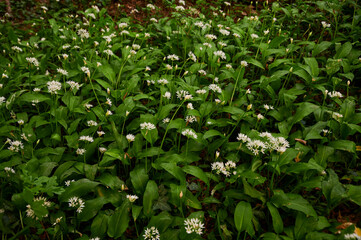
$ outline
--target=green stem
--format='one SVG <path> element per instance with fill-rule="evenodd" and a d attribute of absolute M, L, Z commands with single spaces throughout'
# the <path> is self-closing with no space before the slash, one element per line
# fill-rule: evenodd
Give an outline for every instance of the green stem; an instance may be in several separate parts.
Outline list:
<path fill-rule="evenodd" d="M 228 106 L 232 106 L 232 103 L 236 88 L 238 84 L 239 78 L 241 74 L 243 67 L 242 65 L 241 68 L 238 74 L 234 88 L 232 94 L 230 102 L 230 105 Z"/>

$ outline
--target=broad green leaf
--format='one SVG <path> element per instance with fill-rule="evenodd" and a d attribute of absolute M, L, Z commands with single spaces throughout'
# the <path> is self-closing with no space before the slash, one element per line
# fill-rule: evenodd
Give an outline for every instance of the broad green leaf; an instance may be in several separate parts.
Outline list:
<path fill-rule="evenodd" d="M 303 102 L 297 109 L 297 110 L 294 116 L 293 115 L 292 123 L 294 124 L 302 120 L 307 116 L 313 112 L 317 109 L 319 108 L 319 106 L 308 102 Z"/>
<path fill-rule="evenodd" d="M 202 209 L 202 206 L 198 199 L 188 190 L 187 189 L 185 196 L 185 201 L 186 205 L 192 208 L 198 209 Z"/>
<path fill-rule="evenodd" d="M 354 202 L 360 206 L 361 206 L 361 186 L 352 185 L 348 185 L 347 187 L 348 189 L 347 194 L 350 199 L 350 200 Z"/>
<path fill-rule="evenodd" d="M 129 220 L 130 202 L 127 200 L 123 202 L 121 206 L 116 209 L 113 215 L 109 218 L 108 223 L 108 230 L 107 232 L 109 237 L 116 238 L 120 238 L 126 230 L 127 229 L 129 224 Z"/>
<path fill-rule="evenodd" d="M 267 206 L 271 214 L 272 218 L 273 227 L 275 232 L 279 234 L 283 232 L 283 221 L 280 214 L 278 210 L 272 203 L 268 202 L 267 201 Z"/>
<path fill-rule="evenodd" d="M 143 212 L 145 216 L 149 217 L 153 215 L 153 211 L 152 209 L 154 201 L 158 199 L 158 197 L 159 197 L 157 184 L 153 180 L 149 180 L 146 187 L 143 197 Z"/>
<path fill-rule="evenodd" d="M 135 221 L 137 220 L 139 215 L 140 215 L 141 211 L 143 208 L 142 206 L 139 206 L 132 204 L 132 216 L 134 221 Z"/>
<path fill-rule="evenodd" d="M 92 181 L 88 179 L 84 178 L 74 182 L 72 182 L 70 186 L 66 188 L 64 192 L 59 196 L 59 200 L 62 202 L 67 202 L 71 197 L 78 196 L 76 197 L 81 197 L 89 192 L 94 190 L 97 185 L 100 183 Z"/>
<path fill-rule="evenodd" d="M 302 212 L 306 214 L 307 215 L 317 217 L 317 214 L 310 203 L 301 196 L 297 194 L 285 193 L 281 190 L 274 190 L 274 195 L 271 199 L 271 201 L 276 207 L 281 208 L 279 207 L 284 207 Z"/>
<path fill-rule="evenodd" d="M 105 204 L 108 202 L 104 197 L 99 197 L 94 199 L 85 201 L 84 207 L 81 213 L 78 214 L 78 219 L 81 221 L 87 221 L 94 217 L 103 206 Z"/>
<path fill-rule="evenodd" d="M 266 203 L 265 194 L 257 190 L 249 185 L 245 179 L 242 179 L 243 184 L 244 188 L 244 193 L 253 198 L 259 199 L 264 205 L 265 201 Z"/>
<path fill-rule="evenodd" d="M 103 236 L 107 231 L 109 216 L 103 213 L 104 212 L 99 212 L 97 216 L 94 219 L 91 225 L 91 232 L 93 236 Z"/>
<path fill-rule="evenodd" d="M 111 66 L 108 64 L 104 64 L 98 68 L 103 74 L 111 83 L 113 86 L 115 83 L 115 73 Z"/>
<path fill-rule="evenodd" d="M 157 228 L 160 233 L 161 233 L 165 232 L 172 223 L 174 218 L 166 211 L 164 211 L 159 214 L 155 216 L 153 215 L 149 222 L 148 226 L 150 227 L 153 226 Z M 163 237 L 163 234 L 162 235 Z"/>
<path fill-rule="evenodd" d="M 343 44 L 337 51 L 334 57 L 336 59 L 344 58 L 345 57 L 351 52 L 352 48 L 352 44 L 349 42 L 347 42 Z"/>
<path fill-rule="evenodd" d="M 250 58 L 246 60 L 248 61 L 247 62 L 256 66 L 262 69 L 264 69 L 263 65 L 262 64 L 262 63 L 255 59 L 251 58 Z"/>
<path fill-rule="evenodd" d="M 339 183 L 339 179 L 337 175 L 333 170 L 334 169 L 327 169 L 328 175 L 329 173 L 327 180 L 322 181 L 321 185 L 322 187 L 322 191 L 327 200 L 327 201 L 329 208 L 332 208 L 337 206 L 342 200 L 342 199 L 346 197 L 346 192 L 344 188 L 340 182 Z"/>
<path fill-rule="evenodd" d="M 304 59 L 306 63 L 310 68 L 311 72 L 310 73 L 313 77 L 317 77 L 319 74 L 319 69 L 317 61 L 315 58 L 304 58 Z"/>
<path fill-rule="evenodd" d="M 223 134 L 220 132 L 216 130 L 212 129 L 204 133 L 203 138 L 203 139 L 207 139 L 215 136 L 222 136 L 223 138 Z"/>
<path fill-rule="evenodd" d="M 169 114 L 173 108 L 174 108 L 179 105 L 175 104 L 168 104 L 166 105 L 161 107 L 158 113 L 157 118 L 159 120 L 161 120 L 169 116 Z"/>
<path fill-rule="evenodd" d="M 178 167 L 175 163 L 161 163 L 160 166 L 164 169 L 171 174 L 181 182 L 179 183 L 184 183 L 186 180 L 185 175 L 182 169 L 183 168 Z"/>
<path fill-rule="evenodd" d="M 240 232 L 244 231 L 252 227 L 252 220 L 253 216 L 251 204 L 249 202 L 241 201 L 237 204 L 234 214 L 234 220 L 237 231 Z"/>
<path fill-rule="evenodd" d="M 328 158 L 334 153 L 334 148 L 329 146 L 319 145 L 318 144 L 317 152 L 314 157 L 315 160 L 320 166 L 325 167 L 326 167 Z"/>
<path fill-rule="evenodd" d="M 356 153 L 356 143 L 354 141 L 344 140 L 337 140 L 329 143 L 329 146 L 335 148 L 333 149 L 341 150 L 353 153 Z"/>
<path fill-rule="evenodd" d="M 314 57 L 318 55 L 320 53 L 328 49 L 332 44 L 332 43 L 327 41 L 323 41 L 320 43 L 315 45 L 315 46 L 312 52 L 312 56 Z"/>
<path fill-rule="evenodd" d="M 208 185 L 209 185 L 209 180 L 207 176 L 201 168 L 191 165 L 187 165 L 182 168 L 184 172 L 185 172 L 194 176 L 198 178 L 204 182 Z"/>
<path fill-rule="evenodd" d="M 149 177 L 144 168 L 139 166 L 140 167 L 136 167 L 133 171 L 130 172 L 130 178 L 133 186 L 137 194 L 143 194 L 143 192 Z"/>

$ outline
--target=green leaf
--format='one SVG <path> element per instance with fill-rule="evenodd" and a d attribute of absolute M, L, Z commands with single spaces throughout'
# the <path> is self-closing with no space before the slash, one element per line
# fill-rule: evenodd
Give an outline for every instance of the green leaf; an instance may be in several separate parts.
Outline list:
<path fill-rule="evenodd" d="M 153 215 L 149 222 L 148 226 L 150 227 L 153 226 L 157 228 L 160 233 L 162 233 L 166 231 L 168 227 L 172 224 L 173 220 L 173 217 L 166 211 L 164 211 L 154 217 Z M 166 239 L 165 237 L 164 239 Z"/>
<path fill-rule="evenodd" d="M 84 208 L 81 213 L 78 214 L 78 219 L 81 221 L 87 221 L 94 217 L 103 206 L 105 204 L 108 202 L 104 197 L 99 197 L 94 199 L 85 201 Z"/>
<path fill-rule="evenodd" d="M 198 178 L 204 182 L 208 185 L 209 185 L 209 180 L 207 176 L 201 168 L 195 166 L 189 165 L 187 165 L 182 168 L 184 172 L 185 172 L 194 176 Z"/>
<path fill-rule="evenodd" d="M 142 206 L 139 206 L 132 204 L 132 216 L 134 221 L 135 221 L 137 220 L 139 215 L 140 215 L 141 211 L 143 208 Z"/>
<path fill-rule="evenodd" d="M 109 218 L 108 223 L 108 230 L 107 232 L 109 237 L 116 238 L 120 238 L 126 230 L 127 229 L 129 224 L 129 220 L 130 202 L 127 200 L 123 202 L 121 206 L 116 209 L 113 215 Z"/>
<path fill-rule="evenodd" d="M 136 167 L 133 171 L 130 172 L 130 178 L 133 186 L 137 194 L 143 194 L 143 192 L 149 177 L 144 168 L 140 167 Z"/>
<path fill-rule="evenodd" d="M 319 74 L 319 69 L 317 61 L 315 58 L 304 58 L 304 59 L 306 63 L 310 68 L 311 72 L 310 73 L 313 77 L 317 77 Z"/>
<path fill-rule="evenodd" d="M 110 79 L 111 84 L 114 85 L 115 83 L 115 73 L 111 66 L 108 64 L 104 64 L 100 66 L 98 67 L 100 68 L 98 68 L 109 81 Z"/>
<path fill-rule="evenodd" d="M 319 108 L 319 106 L 308 102 L 303 102 L 297 109 L 297 110 L 294 116 L 293 115 L 292 123 L 294 124 L 302 120 L 307 116 L 312 113 L 317 109 Z"/>
<path fill-rule="evenodd" d="M 318 145 L 317 153 L 316 153 L 314 157 L 316 162 L 321 166 L 324 167 L 328 166 L 327 165 L 327 161 L 330 156 L 334 153 L 334 148 L 332 147 L 322 145 Z"/>
<path fill-rule="evenodd" d="M 306 214 L 307 215 L 317 217 L 317 214 L 310 203 L 301 196 L 297 194 L 293 194 L 289 193 L 285 194 L 282 190 L 274 190 L 274 195 L 271 199 L 271 201 L 276 207 L 281 208 L 279 207 L 284 207 L 302 212 Z"/>
<path fill-rule="evenodd" d="M 70 198 L 75 196 L 80 197 L 86 194 L 91 191 L 93 191 L 98 184 L 100 183 L 92 181 L 88 179 L 84 178 L 74 182 L 68 187 L 65 190 L 59 197 L 59 199 L 61 202 L 65 202 L 69 200 Z"/>
<path fill-rule="evenodd" d="M 255 59 L 251 58 L 247 59 L 247 62 L 256 66 L 264 70 L 264 68 L 262 64 L 262 63 Z"/>
<path fill-rule="evenodd" d="M 210 138 L 216 136 L 222 136 L 223 138 L 223 134 L 220 132 L 216 130 L 212 129 L 204 133 L 203 138 L 204 139 Z"/>
<path fill-rule="evenodd" d="M 187 189 L 185 196 L 185 201 L 186 205 L 192 208 L 198 209 L 202 209 L 202 206 L 198 199 L 188 190 Z"/>
<path fill-rule="evenodd" d="M 328 175 L 329 173 L 327 180 L 322 181 L 321 185 L 322 187 L 322 191 L 324 195 L 327 200 L 327 203 L 330 209 L 331 208 L 336 207 L 342 200 L 346 196 L 346 192 L 344 188 L 340 182 L 338 177 L 336 173 L 335 173 L 333 169 L 327 169 Z"/>
<path fill-rule="evenodd" d="M 247 202 L 243 201 L 242 201 L 237 204 L 234 214 L 234 220 L 237 231 L 240 232 L 247 230 L 248 233 L 248 230 L 246 229 L 252 228 L 252 220 L 253 216 L 251 204 Z"/>
<path fill-rule="evenodd" d="M 108 225 L 109 218 L 110 217 L 102 212 L 100 212 L 94 219 L 91 225 L 91 232 L 93 236 L 102 236 L 106 233 Z"/>
<path fill-rule="evenodd" d="M 356 143 L 354 141 L 344 140 L 336 140 L 338 141 L 333 141 L 329 143 L 329 146 L 335 148 L 333 149 L 341 150 L 353 153 L 356 153 Z"/>
<path fill-rule="evenodd" d="M 243 184 L 244 188 L 244 193 L 253 198 L 255 198 L 261 200 L 264 205 L 265 201 L 266 203 L 265 194 L 257 190 L 249 185 L 245 179 L 242 179 Z"/>
<path fill-rule="evenodd" d="M 361 206 L 361 186 L 349 185 L 347 187 L 348 189 L 347 194 L 350 199 L 350 200 L 354 202 L 360 206 Z"/>
<path fill-rule="evenodd" d="M 279 234 L 283 232 L 283 221 L 280 214 L 278 210 L 272 203 L 268 202 L 267 201 L 267 206 L 271 214 L 272 218 L 273 227 L 275 232 Z"/>
<path fill-rule="evenodd" d="M 161 120 L 169 116 L 169 114 L 173 108 L 174 108 L 179 105 L 175 104 L 168 104 L 166 105 L 161 107 L 159 113 L 158 111 L 157 119 L 160 120 Z"/>
<path fill-rule="evenodd" d="M 182 169 L 183 168 L 178 167 L 175 163 L 161 163 L 160 166 L 175 177 L 181 182 L 179 183 L 184 183 L 186 180 L 185 175 Z"/>
<path fill-rule="evenodd" d="M 145 216 L 149 217 L 153 215 L 153 211 L 152 209 L 154 201 L 158 199 L 158 197 L 159 197 L 157 184 L 152 180 L 149 180 L 147 184 L 143 197 L 143 212 Z"/>
<path fill-rule="evenodd" d="M 346 57 L 351 52 L 352 48 L 352 44 L 349 42 L 347 42 L 343 44 L 337 51 L 334 57 L 336 59 L 338 59 Z"/>
<path fill-rule="evenodd" d="M 332 43 L 327 41 L 323 41 L 320 43 L 315 45 L 315 46 L 312 52 L 312 56 L 314 57 L 318 55 L 320 53 L 328 49 L 332 44 Z"/>

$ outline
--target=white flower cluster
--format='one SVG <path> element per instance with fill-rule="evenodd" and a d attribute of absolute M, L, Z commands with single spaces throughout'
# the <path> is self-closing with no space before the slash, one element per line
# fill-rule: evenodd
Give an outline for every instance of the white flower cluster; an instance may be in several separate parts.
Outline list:
<path fill-rule="evenodd" d="M 219 32 L 223 35 L 224 35 L 228 36 L 230 33 L 230 32 L 224 29 L 220 29 Z"/>
<path fill-rule="evenodd" d="M 324 29 L 325 28 L 330 28 L 331 26 L 331 24 L 326 23 L 328 22 L 322 21 L 321 23 Z"/>
<path fill-rule="evenodd" d="M 211 164 L 211 166 L 212 170 L 216 172 L 218 175 L 222 173 L 223 174 L 227 177 L 229 177 L 231 174 L 231 170 L 236 168 L 236 163 L 233 163 L 235 162 L 229 160 L 229 161 L 224 164 L 223 162 L 215 162 Z"/>
<path fill-rule="evenodd" d="M 158 84 L 164 85 L 169 83 L 167 79 L 160 79 L 156 82 L 158 82 Z"/>
<path fill-rule="evenodd" d="M 37 59 L 33 57 L 27 57 L 26 60 L 31 64 L 32 64 L 37 67 L 39 66 L 39 63 Z"/>
<path fill-rule="evenodd" d="M 177 55 L 173 54 L 172 55 L 168 55 L 167 58 L 168 59 L 172 61 L 178 61 L 179 59 L 179 57 Z"/>
<path fill-rule="evenodd" d="M 77 32 L 77 33 L 80 37 L 80 38 L 84 39 L 82 38 L 89 38 L 90 35 L 89 34 L 87 30 L 83 29 L 79 29 Z"/>
<path fill-rule="evenodd" d="M 187 100 L 188 99 L 192 99 L 192 95 L 190 95 L 188 91 L 183 90 L 179 90 L 175 93 L 177 94 L 177 98 L 181 100 L 183 100 L 183 98 Z"/>
<path fill-rule="evenodd" d="M 195 132 L 193 131 L 195 130 L 190 129 L 186 129 L 182 131 L 182 135 L 183 135 L 189 138 L 190 137 L 195 138 L 193 139 L 197 139 L 197 136 Z"/>
<path fill-rule="evenodd" d="M 190 234 L 194 232 L 199 235 L 202 235 L 202 229 L 205 228 L 203 223 L 197 218 L 193 218 L 191 219 L 187 219 L 184 221 L 185 227 L 185 229 L 188 234 Z"/>
<path fill-rule="evenodd" d="M 69 81 L 65 82 L 69 85 L 70 85 L 71 91 L 74 89 L 79 90 L 79 88 L 84 84 L 80 84 L 74 81 Z"/>
<path fill-rule="evenodd" d="M 214 84 L 210 84 L 209 86 L 210 87 L 208 88 L 214 92 L 222 93 L 222 90 L 218 85 Z"/>
<path fill-rule="evenodd" d="M 51 202 L 49 201 L 44 197 L 35 197 L 33 200 L 34 202 L 43 201 L 42 206 L 47 208 L 51 206 Z M 28 204 L 26 207 L 27 207 L 26 211 L 27 217 L 28 217 L 38 220 L 38 217 L 35 216 L 35 212 L 34 211 L 31 207 L 32 206 Z M 47 214 L 42 217 L 46 217 L 49 215 Z"/>
<path fill-rule="evenodd" d="M 5 104 L 6 98 L 5 97 L 1 96 L 0 99 L 0 107 L 4 102 Z"/>
<path fill-rule="evenodd" d="M 149 228 L 146 228 L 143 236 L 145 240 L 149 239 L 152 240 L 160 240 L 160 235 L 158 229 L 153 226 Z"/>
<path fill-rule="evenodd" d="M 8 175 L 10 173 L 15 174 L 15 170 L 13 168 L 9 167 L 5 167 L 4 170 Z"/>
<path fill-rule="evenodd" d="M 81 198 L 75 197 L 73 197 L 68 200 L 69 204 L 69 207 L 77 207 L 77 208 L 76 212 L 81 213 L 84 207 L 85 207 L 85 203 Z"/>
<path fill-rule="evenodd" d="M 197 58 L 195 54 L 194 54 L 191 50 L 188 54 L 189 57 L 192 61 L 197 62 Z"/>
<path fill-rule="evenodd" d="M 337 97 L 338 98 L 342 98 L 343 96 L 340 92 L 334 91 L 330 92 L 328 92 L 328 95 L 332 98 Z"/>
<path fill-rule="evenodd" d="M 351 234 L 346 234 L 344 235 L 344 239 L 352 239 L 361 240 L 361 235 L 360 237 L 357 233 L 353 233 Z"/>
<path fill-rule="evenodd" d="M 10 145 L 8 148 L 10 150 L 14 152 L 18 152 L 22 149 L 24 148 L 23 144 L 22 142 L 17 140 L 13 141 L 12 140 L 8 138 L 7 141 Z"/>
<path fill-rule="evenodd" d="M 156 128 L 156 127 L 153 123 L 147 122 L 142 123 L 140 124 L 140 128 L 144 130 L 144 129 L 147 130 L 152 130 Z"/>
<path fill-rule="evenodd" d="M 56 95 L 56 91 L 61 90 L 61 84 L 60 82 L 53 80 L 55 81 L 51 81 L 47 82 L 48 88 L 49 93 L 53 94 L 55 93 Z"/>
<path fill-rule="evenodd" d="M 263 155 L 267 149 L 268 150 L 273 151 L 274 150 L 280 153 L 282 153 L 286 151 L 289 146 L 289 142 L 283 137 L 273 137 L 271 133 L 265 132 L 263 132 L 259 134 L 259 136 L 266 139 L 266 141 L 264 142 L 260 140 L 253 140 L 246 135 L 241 133 L 239 133 L 237 139 L 238 141 L 242 141 L 243 143 L 247 143 L 246 146 L 254 155 L 258 155 L 260 151 Z"/>
<path fill-rule="evenodd" d="M 127 142 L 131 142 L 135 141 L 135 136 L 133 134 L 129 134 L 125 136 L 127 137 L 125 138 L 129 141 Z"/>
<path fill-rule="evenodd" d="M 220 50 L 219 51 L 215 51 L 214 54 L 216 56 L 221 58 L 222 59 L 226 60 L 226 56 L 224 52 Z"/>
<path fill-rule="evenodd" d="M 16 46 L 12 46 L 11 49 L 18 52 L 22 52 L 23 51 L 20 47 Z"/>
<path fill-rule="evenodd" d="M 135 202 L 138 198 L 138 196 L 134 195 L 127 195 L 126 198 L 131 202 Z"/>
<path fill-rule="evenodd" d="M 188 124 L 189 123 L 197 122 L 197 118 L 195 116 L 189 115 L 187 116 L 186 116 L 185 120 Z"/>
<path fill-rule="evenodd" d="M 210 40 L 216 40 L 217 38 L 218 37 L 212 34 L 206 34 L 205 37 Z"/>
<path fill-rule="evenodd" d="M 80 136 L 79 141 L 84 141 L 93 142 L 94 141 L 93 137 L 89 136 Z"/>
<path fill-rule="evenodd" d="M 84 73 L 88 75 L 89 78 L 90 76 L 90 71 L 88 67 L 83 66 L 82 68 L 81 66 L 81 69 Z"/>
<path fill-rule="evenodd" d="M 93 120 L 89 120 L 88 122 L 87 120 L 87 125 L 90 126 L 96 126 L 99 124 L 97 122 Z"/>

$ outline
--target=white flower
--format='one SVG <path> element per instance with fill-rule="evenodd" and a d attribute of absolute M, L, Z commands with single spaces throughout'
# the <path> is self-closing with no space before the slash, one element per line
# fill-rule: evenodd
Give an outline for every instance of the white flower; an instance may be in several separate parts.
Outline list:
<path fill-rule="evenodd" d="M 243 143 L 251 141 L 251 140 L 247 135 L 240 133 L 239 132 L 237 139 L 238 141 L 242 141 Z"/>
<path fill-rule="evenodd" d="M 223 35 L 224 35 L 228 36 L 230 33 L 230 32 L 224 29 L 220 29 L 219 32 Z"/>
<path fill-rule="evenodd" d="M 79 88 L 84 84 L 80 84 L 76 82 L 72 81 L 67 81 L 66 83 L 70 86 L 71 90 L 75 89 L 78 90 L 79 90 Z"/>
<path fill-rule="evenodd" d="M 195 138 L 193 139 L 197 139 L 197 136 L 195 132 L 193 132 L 195 131 L 191 129 L 187 129 L 182 131 L 182 135 L 183 135 L 189 138 L 190 137 Z"/>
<path fill-rule="evenodd" d="M 52 94 L 54 94 L 55 93 L 56 95 L 56 91 L 61 90 L 61 83 L 57 81 L 49 81 L 48 83 L 47 81 L 48 91 Z"/>
<path fill-rule="evenodd" d="M 236 168 L 236 164 L 232 161 L 228 161 L 225 165 L 223 162 L 215 162 L 211 164 L 211 167 L 213 171 L 216 171 L 216 174 L 220 174 L 221 173 L 228 177 L 231 175 L 231 170 L 235 168 Z"/>
<path fill-rule="evenodd" d="M 9 167 L 5 167 L 4 170 L 8 175 L 10 173 L 15 174 L 15 170 L 13 168 Z"/>
<path fill-rule="evenodd" d="M 76 154 L 78 155 L 82 155 L 87 151 L 85 149 L 79 148 L 76 150 Z"/>
<path fill-rule="evenodd" d="M 193 218 L 191 219 L 187 219 L 184 221 L 185 229 L 188 234 L 190 234 L 194 232 L 199 235 L 202 235 L 202 229 L 205 228 L 203 223 L 197 218 Z"/>
<path fill-rule="evenodd" d="M 2 96 L 0 98 L 0 106 L 4 103 L 5 103 L 6 98 Z"/>
<path fill-rule="evenodd" d="M 324 29 L 325 28 L 330 28 L 331 26 L 331 24 L 327 24 L 327 22 L 323 21 L 321 23 Z"/>
<path fill-rule="evenodd" d="M 263 107 L 267 110 L 271 110 L 269 109 L 273 110 L 274 108 L 274 107 L 270 105 L 264 104 Z"/>
<path fill-rule="evenodd" d="M 12 46 L 11 49 L 18 52 L 22 52 L 23 51 L 20 47 L 16 46 Z"/>
<path fill-rule="evenodd" d="M 177 55 L 173 54 L 172 55 L 168 55 L 167 58 L 168 59 L 170 59 L 172 61 L 178 61 L 179 59 L 179 57 Z"/>
<path fill-rule="evenodd" d="M 334 119 L 335 117 L 336 119 L 344 117 L 343 116 L 343 115 L 339 113 L 335 112 L 334 111 L 332 115 Z"/>
<path fill-rule="evenodd" d="M 83 66 L 82 68 L 81 66 L 81 69 L 84 73 L 88 75 L 89 78 L 90 76 L 90 71 L 88 67 Z"/>
<path fill-rule="evenodd" d="M 194 116 L 189 115 L 187 116 L 186 116 L 185 120 L 188 124 L 189 123 L 197 122 L 197 118 Z"/>
<path fill-rule="evenodd" d="M 188 103 L 187 105 L 187 109 L 194 109 L 192 103 Z"/>
<path fill-rule="evenodd" d="M 113 115 L 113 113 L 109 110 L 107 110 L 106 115 L 107 116 Z"/>
<path fill-rule="evenodd" d="M 251 34 L 251 38 L 254 39 L 256 39 L 260 37 L 256 34 Z"/>
<path fill-rule="evenodd" d="M 218 44 L 222 47 L 226 47 L 227 45 L 227 44 L 221 41 L 219 41 Z"/>
<path fill-rule="evenodd" d="M 342 98 L 343 96 L 340 92 L 334 91 L 330 92 L 328 92 L 328 95 L 332 98 L 337 97 L 338 98 Z"/>
<path fill-rule="evenodd" d="M 226 68 L 228 69 L 232 69 L 233 68 L 231 64 L 226 64 Z"/>
<path fill-rule="evenodd" d="M 274 17 L 272 21 L 274 22 L 277 21 L 276 17 L 275 19 Z"/>
<path fill-rule="evenodd" d="M 215 51 L 213 54 L 216 56 L 220 57 L 222 59 L 226 60 L 226 56 L 224 52 L 219 50 L 220 51 Z"/>
<path fill-rule="evenodd" d="M 189 57 L 192 61 L 197 62 L 197 58 L 193 52 L 191 50 L 188 54 Z"/>
<path fill-rule="evenodd" d="M 208 88 L 214 92 L 222 93 L 222 89 L 217 85 L 215 84 L 211 84 L 207 87 L 210 87 Z"/>
<path fill-rule="evenodd" d="M 99 151 L 102 153 L 106 152 L 108 150 L 104 147 L 99 147 Z"/>
<path fill-rule="evenodd" d="M 151 18 L 150 21 L 157 23 L 159 21 L 157 19 L 153 18 Z"/>
<path fill-rule="evenodd" d="M 209 43 L 203 43 L 203 45 L 209 48 L 210 48 L 213 46 Z M 200 48 L 201 52 L 203 49 L 201 46 Z"/>
<path fill-rule="evenodd" d="M 99 124 L 97 122 L 93 120 L 88 120 L 90 121 L 87 121 L 88 126 L 96 126 Z"/>
<path fill-rule="evenodd" d="M 23 125 L 24 124 L 24 120 L 19 120 L 18 123 L 19 125 Z"/>
<path fill-rule="evenodd" d="M 144 130 L 144 129 L 147 130 L 152 130 L 156 128 L 155 125 L 149 122 L 145 122 L 140 124 L 140 128 Z"/>
<path fill-rule="evenodd" d="M 157 81 L 158 83 L 163 85 L 168 84 L 168 80 L 166 79 L 161 79 Z"/>
<path fill-rule="evenodd" d="M 112 102 L 110 98 L 106 98 L 107 100 L 108 101 L 104 102 L 110 106 L 112 106 Z"/>
<path fill-rule="evenodd" d="M 95 15 L 92 13 L 88 13 L 87 16 L 92 18 L 95 19 L 96 19 Z"/>
<path fill-rule="evenodd" d="M 258 155 L 260 151 L 263 153 L 264 153 L 264 152 L 267 148 L 266 144 L 263 142 L 259 140 L 252 140 L 248 141 L 246 145 L 249 150 L 255 155 Z"/>
<path fill-rule="evenodd" d="M 198 70 L 198 73 L 204 76 L 208 75 L 207 74 L 207 72 L 205 70 L 201 69 L 202 70 Z"/>
<path fill-rule="evenodd" d="M 224 2 L 224 3 L 226 6 L 230 6 L 232 4 L 228 2 Z"/>
<path fill-rule="evenodd" d="M 19 152 L 22 148 L 23 150 L 24 146 L 22 142 L 17 140 L 13 141 L 12 141 L 9 139 L 7 139 L 7 143 L 8 143 L 11 145 L 7 148 L 10 150 L 14 152 Z"/>
<path fill-rule="evenodd" d="M 93 142 L 94 141 L 93 137 L 89 136 L 80 136 L 79 141 L 84 141 Z"/>
<path fill-rule="evenodd" d="M 115 54 L 111 51 L 113 50 L 107 49 L 102 52 L 106 53 L 108 56 L 112 56 Z"/>
<path fill-rule="evenodd" d="M 149 239 L 150 240 L 160 240 L 160 235 L 158 229 L 153 226 L 149 228 L 146 228 L 143 236 L 145 240 Z"/>
<path fill-rule="evenodd" d="M 138 198 L 138 196 L 134 195 L 128 195 L 127 194 L 126 199 L 127 197 L 130 202 L 135 202 Z"/>
<path fill-rule="evenodd" d="M 77 207 L 77 208 L 76 212 L 81 213 L 83 208 L 85 207 L 85 205 L 84 201 L 80 198 L 76 197 L 73 197 L 68 200 L 69 204 L 69 207 Z"/>
<path fill-rule="evenodd" d="M 166 67 L 167 70 L 172 70 L 173 68 L 171 65 L 167 64 Z"/>
<path fill-rule="evenodd" d="M 131 142 L 135 141 L 135 136 L 133 134 L 129 134 L 125 136 L 127 137 L 125 138 L 129 141 L 127 142 Z"/>
<path fill-rule="evenodd" d="M 163 97 L 168 98 L 166 99 L 171 99 L 171 93 L 167 91 L 167 92 L 164 93 Z"/>
<path fill-rule="evenodd" d="M 240 35 L 236 33 L 233 33 L 233 36 L 237 38 L 240 38 Z"/>
<path fill-rule="evenodd" d="M 259 113 L 257 116 L 257 119 L 260 120 L 264 119 L 264 116 L 263 115 Z"/>
<path fill-rule="evenodd" d="M 87 30 L 83 29 L 79 29 L 77 32 L 77 33 L 82 39 L 85 38 L 89 38 L 90 35 L 89 34 Z"/>
<path fill-rule="evenodd" d="M 269 30 L 265 30 L 264 33 L 264 35 L 267 35 L 269 32 Z"/>
<path fill-rule="evenodd" d="M 155 10 L 155 6 L 151 4 L 147 4 L 147 8 L 149 8 L 153 10 Z"/>
<path fill-rule="evenodd" d="M 185 5 L 185 1 L 183 0 L 179 0 L 179 4 L 186 6 Z"/>
<path fill-rule="evenodd" d="M 204 89 L 200 89 L 196 91 L 196 93 L 201 95 L 206 94 L 207 91 Z"/>
<path fill-rule="evenodd" d="M 210 40 L 214 40 L 217 39 L 217 36 L 216 36 L 212 34 L 206 34 L 205 37 Z"/>
<path fill-rule="evenodd" d="M 121 28 L 125 28 L 129 25 L 127 23 L 123 22 L 118 25 L 120 29 Z"/>
<path fill-rule="evenodd" d="M 62 74 L 63 75 L 67 76 L 68 74 L 69 73 L 65 70 L 60 68 L 57 68 L 57 72 Z"/>
<path fill-rule="evenodd" d="M 31 64 L 32 64 L 37 67 L 39 66 L 39 63 L 37 59 L 33 57 L 27 57 L 26 60 Z"/>
<path fill-rule="evenodd" d="M 241 61 L 241 66 L 246 67 L 248 66 L 248 63 L 245 61 Z"/>
<path fill-rule="evenodd" d="M 200 28 L 203 28 L 204 27 L 204 23 L 202 22 L 195 22 L 194 25 Z"/>
<path fill-rule="evenodd" d="M 176 6 L 175 9 L 177 11 L 183 11 L 186 9 L 182 6 Z"/>

